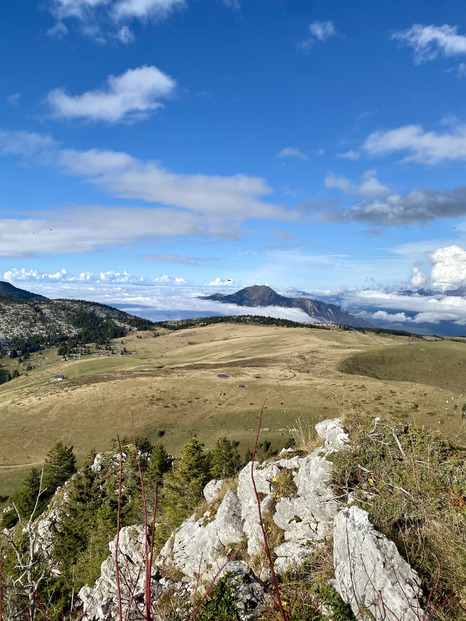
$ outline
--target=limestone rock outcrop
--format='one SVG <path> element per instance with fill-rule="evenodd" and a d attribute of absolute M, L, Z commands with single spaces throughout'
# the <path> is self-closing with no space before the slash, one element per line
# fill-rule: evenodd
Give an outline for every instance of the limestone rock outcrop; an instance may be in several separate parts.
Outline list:
<path fill-rule="evenodd" d="M 334 560 L 336 588 L 345 602 L 350 604 L 353 612 L 357 618 L 367 618 L 367 611 L 378 621 L 419 621 L 424 615 L 419 603 L 420 587 L 420 579 L 410 566 L 400 555 L 394 543 L 372 526 L 367 512 L 354 505 L 338 513 L 335 518 L 334 537 Z"/>
<path fill-rule="evenodd" d="M 257 619 L 269 597 L 259 579 L 267 581 L 271 573 L 264 552 L 264 542 L 258 508 L 259 502 L 263 519 L 281 535 L 281 541 L 273 549 L 275 572 L 279 575 L 296 568 L 313 555 L 317 547 L 334 539 L 335 586 L 344 601 L 350 604 L 355 615 L 360 618 L 368 609 L 376 620 L 418 621 L 423 615 L 418 601 L 419 583 L 417 576 L 400 556 L 394 543 L 375 530 L 369 521 L 368 514 L 355 506 L 348 507 L 336 498 L 332 485 L 333 464 L 327 457 L 336 451 L 347 450 L 348 436 L 338 419 L 320 422 L 315 428 L 325 443 L 306 457 L 290 454 L 275 461 L 245 466 L 239 474 L 237 492 L 222 481 L 213 480 L 205 488 L 204 495 L 208 504 L 203 515 L 193 514 L 173 533 L 154 561 L 150 578 L 153 601 L 165 594 L 174 594 L 188 602 L 193 593 L 203 593 L 216 578 L 227 576 L 242 621 Z M 145 595 L 145 556 L 146 534 L 141 526 L 123 528 L 120 533 L 118 561 L 125 577 L 121 588 L 122 604 L 130 620 L 135 617 L 135 607 L 142 605 Z M 116 579 L 116 541 L 110 544 L 110 556 L 102 565 L 101 576 L 93 587 L 83 587 L 79 595 L 84 607 L 85 619 L 109 620 L 115 618 L 118 603 Z M 229 560 L 233 551 L 240 551 L 235 560 Z"/>

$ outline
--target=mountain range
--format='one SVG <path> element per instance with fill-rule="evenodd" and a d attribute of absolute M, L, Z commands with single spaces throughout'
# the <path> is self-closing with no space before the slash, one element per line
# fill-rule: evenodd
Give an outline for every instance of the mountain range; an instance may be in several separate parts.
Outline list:
<path fill-rule="evenodd" d="M 218 293 L 208 296 L 199 296 L 200 299 L 217 301 L 223 303 L 233 304 L 244 307 L 270 307 L 293 308 L 299 309 L 306 313 L 313 321 L 327 323 L 331 323 L 356 327 L 374 327 L 369 322 L 354 316 L 346 312 L 339 306 L 301 297 L 292 298 L 280 295 L 271 288 L 267 286 L 256 285 L 244 288 L 233 294 L 225 295 Z"/>

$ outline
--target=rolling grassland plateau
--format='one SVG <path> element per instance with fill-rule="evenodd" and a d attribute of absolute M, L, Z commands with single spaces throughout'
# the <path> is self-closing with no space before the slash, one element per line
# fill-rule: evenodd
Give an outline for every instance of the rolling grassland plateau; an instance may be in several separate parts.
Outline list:
<path fill-rule="evenodd" d="M 103 350 L 80 357 L 64 359 L 53 349 L 33 353 L 28 360 L 2 358 L 2 370 L 12 373 L 16 368 L 21 375 L 0 386 L 0 496 L 4 497 L 14 491 L 32 466 L 42 464 L 47 453 L 58 440 L 73 447 L 80 465 L 91 450 L 107 450 L 117 435 L 130 435 L 133 415 L 137 434 L 146 435 L 154 443 L 160 436 L 169 451 L 176 456 L 193 433 L 209 448 L 220 435 L 239 440 L 241 453 L 252 447 L 260 408 L 265 401 L 262 438 L 280 449 L 291 436 L 308 432 L 318 421 L 351 412 L 382 417 L 389 416 L 437 429 L 464 445 L 466 434 L 463 407 L 466 402 L 464 371 L 466 367 L 466 342 L 330 328 L 295 328 L 227 323 L 219 323 L 173 331 L 159 327 L 140 332 L 132 331 L 112 344 L 113 352 Z M 63 375 L 65 380 L 50 382 L 54 375 Z"/>

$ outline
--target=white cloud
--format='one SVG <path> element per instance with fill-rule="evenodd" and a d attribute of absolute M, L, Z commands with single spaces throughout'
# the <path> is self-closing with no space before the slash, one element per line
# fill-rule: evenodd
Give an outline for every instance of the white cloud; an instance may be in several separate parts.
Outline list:
<path fill-rule="evenodd" d="M 350 149 L 349 151 L 336 155 L 341 158 L 348 159 L 354 161 L 360 159 L 360 153 L 354 149 Z"/>
<path fill-rule="evenodd" d="M 117 272 L 109 270 L 105 272 L 100 272 L 98 277 L 96 280 L 99 282 L 105 282 L 124 283 L 133 282 L 137 280 L 133 275 L 129 273 L 125 270 L 122 272 Z"/>
<path fill-rule="evenodd" d="M 357 221 L 366 222 L 378 226 L 393 226 L 408 225 L 414 223 L 424 223 L 434 220 L 448 218 L 456 218 L 466 215 L 466 186 L 449 190 L 442 191 L 428 190 L 414 190 L 406 195 L 393 194 L 372 202 L 360 201 L 349 207 L 339 210 L 324 212 L 317 217 L 323 221 Z"/>
<path fill-rule="evenodd" d="M 13 106 L 16 107 L 20 104 L 19 103 L 21 97 L 20 93 L 14 93 L 7 98 L 8 103 Z"/>
<path fill-rule="evenodd" d="M 82 19 L 90 11 L 100 6 L 109 5 L 112 0 L 51 0 L 50 4 L 50 8 L 54 15 L 55 15 L 60 19 L 71 17 Z"/>
<path fill-rule="evenodd" d="M 237 222 L 249 218 L 267 218 L 290 219 L 292 215 L 283 207 L 262 202 L 259 197 L 273 192 L 264 179 L 240 174 L 226 177 L 199 174 L 191 175 L 179 174 L 169 171 L 156 162 L 138 160 L 123 152 L 103 151 L 94 149 L 89 151 L 61 151 L 61 165 L 65 171 L 102 187 L 110 194 L 121 198 L 142 200 L 171 206 L 207 215 L 210 219 L 209 225 L 213 231 L 226 233 L 223 222 Z"/>
<path fill-rule="evenodd" d="M 334 25 L 332 21 L 320 21 L 316 20 L 309 25 L 309 30 L 312 35 L 316 38 L 320 40 L 324 40 L 334 35 L 335 31 Z"/>
<path fill-rule="evenodd" d="M 414 60 L 416 64 L 435 59 L 442 54 L 448 57 L 466 54 L 466 36 L 458 34 L 458 27 L 445 24 L 441 26 L 415 24 L 411 28 L 393 33 L 392 39 L 396 39 L 406 44 L 414 50 Z"/>
<path fill-rule="evenodd" d="M 371 307 L 377 307 L 395 311 L 390 315 L 398 315 L 398 321 L 403 322 L 400 313 L 410 313 L 412 317 L 405 320 L 412 324 L 433 323 L 437 324 L 443 321 L 453 322 L 459 325 L 466 325 L 466 299 L 461 297 L 443 296 L 427 296 L 413 295 L 409 296 L 378 290 L 365 290 L 361 291 L 351 291 L 347 293 L 344 306 L 364 308 Z M 384 321 L 391 321 L 384 315 L 380 314 L 376 318 L 374 314 L 370 317 Z"/>
<path fill-rule="evenodd" d="M 116 36 L 122 43 L 127 44 L 128 44 L 134 41 L 135 37 L 133 32 L 129 27 L 125 25 L 118 31 Z"/>
<path fill-rule="evenodd" d="M 0 132 L 0 154 L 40 154 L 40 163 L 58 166 L 63 172 L 81 178 L 86 182 L 98 185 L 110 195 L 120 198 L 142 200 L 152 204 L 151 208 L 112 207 L 90 206 L 77 209 L 63 209 L 59 216 L 51 213 L 40 218 L 34 217 L 15 220 L 0 220 L 0 256 L 25 256 L 26 247 L 29 253 L 40 252 L 87 252 L 95 250 L 102 244 L 129 243 L 137 239 L 177 235 L 183 236 L 209 233 L 231 238 L 241 234 L 241 223 L 252 218 L 294 221 L 300 215 L 283 206 L 264 202 L 264 196 L 271 194 L 272 190 L 264 179 L 240 174 L 227 177 L 214 175 L 173 173 L 152 160 L 139 160 L 124 152 L 92 150 L 82 151 L 61 149 L 50 137 L 24 132 Z"/>
<path fill-rule="evenodd" d="M 391 191 L 388 187 L 383 185 L 377 178 L 375 170 L 369 170 L 363 174 L 361 183 L 359 185 L 351 183 L 346 177 L 337 177 L 332 173 L 328 174 L 325 180 L 325 186 L 328 188 L 338 188 L 346 194 L 353 195 L 361 195 L 367 198 L 373 198 L 373 197 L 386 195 Z"/>
<path fill-rule="evenodd" d="M 121 122 L 139 120 L 147 117 L 148 113 L 162 107 L 159 99 L 169 96 L 175 88 L 176 82 L 169 76 L 154 66 L 143 66 L 138 68 L 129 70 L 118 76 L 109 76 L 105 88 L 74 96 L 69 95 L 61 88 L 54 89 L 47 95 L 47 101 L 55 118 L 68 119 L 80 118 L 93 121 Z"/>
<path fill-rule="evenodd" d="M 185 0 L 51 0 L 50 4 L 50 8 L 52 12 L 58 19 L 62 20 L 70 17 L 83 20 L 95 17 L 98 10 L 103 9 L 107 15 L 113 16 L 119 19 L 128 18 L 146 19 L 151 18 L 159 19 L 167 17 L 173 9 L 185 7 Z"/>
<path fill-rule="evenodd" d="M 298 48 L 304 51 L 309 52 L 312 47 L 316 41 L 324 41 L 329 38 L 335 35 L 336 31 L 334 25 L 332 21 L 320 21 L 316 20 L 309 25 L 309 34 L 306 40 L 305 40 L 298 45 Z"/>
<path fill-rule="evenodd" d="M 403 161 L 413 161 L 426 164 L 435 164 L 443 160 L 466 160 L 466 125 L 458 125 L 449 132 L 441 133 L 430 131 L 425 131 L 420 125 L 409 125 L 386 131 L 376 131 L 368 137 L 362 147 L 370 156 L 384 156 L 399 151 L 406 151 L 411 154 L 406 156 Z"/>
<path fill-rule="evenodd" d="M 194 235 L 204 231 L 205 225 L 197 215 L 166 208 L 144 208 L 106 207 L 97 205 L 77 208 L 62 208 L 59 213 L 50 212 L 39 217 L 35 216 L 19 218 L 0 218 L 0 257 L 22 257 L 45 253 L 83 253 L 101 251 L 103 247 L 115 245 L 129 244 L 142 239 L 155 239 L 167 236 L 181 236 Z"/>
<path fill-rule="evenodd" d="M 458 246 L 453 245 L 451 246 L 437 249 L 431 255 L 431 259 L 434 264 L 431 271 L 431 279 L 434 287 L 439 288 L 443 291 L 466 285 L 466 251 Z"/>
<path fill-rule="evenodd" d="M 13 268 L 4 272 L 3 277 L 4 280 L 12 282 L 19 281 L 48 281 L 57 282 L 66 279 L 67 275 L 67 270 L 63 268 L 54 273 L 39 272 L 36 270 L 28 270 L 24 268 Z"/>
<path fill-rule="evenodd" d="M 304 160 L 309 160 L 310 158 L 298 148 L 290 147 L 289 147 L 282 149 L 277 155 L 277 157 L 282 158 L 290 158 L 288 157 L 296 158 Z"/>
<path fill-rule="evenodd" d="M 403 312 L 395 313 L 388 313 L 382 310 L 379 310 L 372 314 L 371 318 L 377 321 L 387 322 L 394 323 L 402 323 L 412 321 L 412 319 Z"/>
<path fill-rule="evenodd" d="M 185 5 L 185 0 L 118 0 L 112 4 L 112 14 L 119 20 L 130 18 L 135 18 L 143 20 L 148 19 L 165 19 L 175 8 L 183 8 Z"/>
<path fill-rule="evenodd" d="M 224 281 L 222 281 L 222 279 L 218 277 L 216 277 L 213 281 L 205 283 L 204 282 L 204 286 L 231 286 L 234 284 L 232 280 L 228 279 Z"/>
<path fill-rule="evenodd" d="M 55 141 L 48 135 L 22 131 L 18 131 L 0 130 L 0 153 L 4 155 L 8 154 L 29 156 L 39 151 L 43 151 L 55 146 Z"/>
<path fill-rule="evenodd" d="M 50 11 L 58 21 L 47 33 L 61 38 L 69 33 L 69 27 L 77 27 L 81 33 L 99 43 L 103 44 L 109 39 L 118 39 L 124 44 L 130 43 L 134 38 L 134 34 L 126 24 L 136 19 L 144 22 L 148 20 L 158 21 L 168 18 L 171 13 L 186 6 L 186 0 L 49 0 L 48 4 Z"/>
<path fill-rule="evenodd" d="M 126 270 L 119 271 L 109 270 L 96 273 L 92 272 L 82 272 L 76 276 L 70 273 L 64 268 L 54 273 L 41 272 L 24 268 L 16 268 L 16 267 L 4 272 L 3 277 L 6 280 L 12 282 L 44 282 L 65 284 L 74 283 L 89 283 L 101 285 L 118 284 L 129 284 L 133 285 L 142 284 L 146 285 L 154 283 L 165 284 L 174 284 L 178 285 L 187 283 L 186 279 L 182 277 L 170 277 L 166 275 L 152 279 L 132 274 Z"/>
<path fill-rule="evenodd" d="M 424 287 L 428 282 L 428 277 L 416 267 L 413 267 L 411 279 L 410 284 L 413 289 L 419 289 Z"/>

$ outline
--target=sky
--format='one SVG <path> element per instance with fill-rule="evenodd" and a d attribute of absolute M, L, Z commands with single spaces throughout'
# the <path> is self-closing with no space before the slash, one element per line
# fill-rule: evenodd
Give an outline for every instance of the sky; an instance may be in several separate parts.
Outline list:
<path fill-rule="evenodd" d="M 268 284 L 279 291 L 307 291 L 358 309 L 371 306 L 365 317 L 395 325 L 399 322 L 450 321 L 466 326 L 466 299 L 443 297 L 442 292 L 466 285 L 466 8 L 462 0 L 218 0 L 4 0 L 0 28 L 0 176 L 0 278 L 51 297 L 76 297 L 161 311 L 206 309 L 195 298 L 200 292 L 231 291 L 253 284 Z M 407 299 L 400 290 L 436 289 L 436 297 Z"/>

